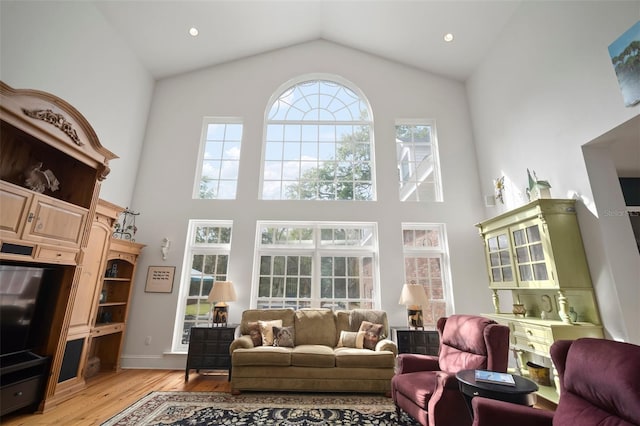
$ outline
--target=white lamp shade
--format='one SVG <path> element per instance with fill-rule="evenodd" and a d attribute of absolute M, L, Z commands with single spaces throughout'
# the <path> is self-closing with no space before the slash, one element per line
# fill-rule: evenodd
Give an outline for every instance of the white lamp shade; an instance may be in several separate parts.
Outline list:
<path fill-rule="evenodd" d="M 235 301 L 237 298 L 235 290 L 231 281 L 215 281 L 207 299 L 209 303 L 216 302 L 220 302 Z"/>
<path fill-rule="evenodd" d="M 398 303 L 402 305 L 411 306 L 427 306 L 429 303 L 425 292 L 423 286 L 416 284 L 404 284 L 400 298 Z"/>

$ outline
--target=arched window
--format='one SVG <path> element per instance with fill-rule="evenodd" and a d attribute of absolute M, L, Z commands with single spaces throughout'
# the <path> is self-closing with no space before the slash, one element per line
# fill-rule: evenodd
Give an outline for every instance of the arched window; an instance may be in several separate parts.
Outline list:
<path fill-rule="evenodd" d="M 375 200 L 375 190 L 373 168 L 373 124 L 370 108 L 365 98 L 354 89 L 333 77 L 308 79 L 286 87 L 275 94 L 267 110 L 262 177 L 262 199 L 275 200 Z"/>

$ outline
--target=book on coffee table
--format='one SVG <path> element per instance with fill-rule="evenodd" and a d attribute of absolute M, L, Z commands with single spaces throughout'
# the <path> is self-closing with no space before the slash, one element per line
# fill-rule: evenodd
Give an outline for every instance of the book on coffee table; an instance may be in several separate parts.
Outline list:
<path fill-rule="evenodd" d="M 475 380 L 478 382 L 485 382 L 495 384 L 505 385 L 510 386 L 516 386 L 515 381 L 512 375 L 508 373 L 504 373 L 492 371 L 482 370 L 475 370 Z"/>

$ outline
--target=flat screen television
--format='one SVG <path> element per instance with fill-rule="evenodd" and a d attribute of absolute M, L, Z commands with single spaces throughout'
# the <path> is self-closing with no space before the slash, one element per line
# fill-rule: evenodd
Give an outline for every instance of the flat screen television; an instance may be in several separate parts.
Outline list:
<path fill-rule="evenodd" d="M 38 266 L 29 266 L 0 264 L 0 354 L 2 355 L 31 349 L 32 342 L 30 337 L 34 328 L 39 326 L 33 322 L 39 322 L 38 310 L 47 292 L 42 290 L 45 282 L 53 275 L 54 269 Z"/>

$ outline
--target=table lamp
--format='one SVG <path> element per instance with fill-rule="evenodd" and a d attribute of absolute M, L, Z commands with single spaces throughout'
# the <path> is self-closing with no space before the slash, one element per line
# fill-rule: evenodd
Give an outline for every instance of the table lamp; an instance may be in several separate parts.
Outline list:
<path fill-rule="evenodd" d="M 422 310 L 422 306 L 428 306 L 429 302 L 426 296 L 423 286 L 416 284 L 413 282 L 410 284 L 404 284 L 402 290 L 399 302 L 399 304 L 406 305 L 407 309 L 408 323 L 410 328 L 417 329 L 419 328 L 424 329 Z"/>
<path fill-rule="evenodd" d="M 227 325 L 228 311 L 228 306 L 226 302 L 236 300 L 236 295 L 232 281 L 215 281 L 207 299 L 209 303 L 216 303 L 212 311 L 212 326 L 219 326 L 224 327 Z"/>

